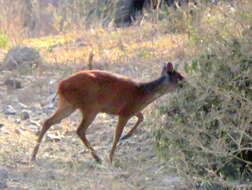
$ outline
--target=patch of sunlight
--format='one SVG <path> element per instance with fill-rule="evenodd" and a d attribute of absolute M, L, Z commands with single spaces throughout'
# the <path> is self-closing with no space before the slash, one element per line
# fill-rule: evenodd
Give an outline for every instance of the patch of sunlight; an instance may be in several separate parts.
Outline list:
<path fill-rule="evenodd" d="M 67 33 L 69 34 L 64 34 L 52 36 L 48 36 L 39 38 L 33 38 L 25 39 L 23 42 L 24 45 L 30 46 L 41 50 L 42 49 L 49 49 L 55 46 L 65 45 L 63 44 L 74 42 L 74 41 L 76 38 L 76 34 L 74 33 Z"/>
<path fill-rule="evenodd" d="M 90 53 L 92 52 L 95 56 L 96 61 L 110 60 L 112 62 L 118 61 L 123 57 L 131 58 L 138 57 L 147 59 L 155 56 L 166 55 L 168 51 L 169 53 L 171 48 L 174 48 L 185 41 L 185 35 L 165 34 L 158 36 L 151 36 L 152 29 L 149 25 L 144 28 L 138 27 L 130 27 L 126 29 L 121 29 L 110 31 L 100 28 L 78 32 L 44 37 L 27 39 L 23 41 L 23 44 L 40 50 L 40 52 L 46 62 L 60 64 L 71 64 L 87 62 Z M 148 35 L 144 38 L 143 34 Z M 82 45 L 77 44 L 81 41 Z"/>

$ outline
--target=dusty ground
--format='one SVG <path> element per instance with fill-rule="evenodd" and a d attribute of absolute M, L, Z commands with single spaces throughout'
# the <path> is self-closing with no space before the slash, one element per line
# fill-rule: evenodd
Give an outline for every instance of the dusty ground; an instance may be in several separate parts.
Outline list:
<path fill-rule="evenodd" d="M 0 189 L 11 190 L 38 189 L 64 190 L 75 189 L 124 190 L 162 190 L 187 189 L 179 177 L 174 174 L 169 172 L 168 168 L 172 167 L 158 159 L 155 153 L 154 144 L 151 134 L 151 128 L 148 124 L 148 119 L 142 123 L 136 135 L 123 142 L 118 146 L 113 165 L 108 162 L 108 153 L 111 147 L 115 124 L 116 126 L 116 117 L 101 114 L 97 118 L 88 131 L 88 138 L 103 160 L 101 165 L 95 163 L 75 132 L 81 116 L 75 112 L 71 117 L 66 119 L 60 124 L 56 125 L 49 130 L 41 146 L 36 163 L 31 163 L 30 160 L 32 150 L 35 145 L 37 134 L 41 127 L 40 123 L 53 112 L 56 105 L 51 103 L 51 99 L 55 92 L 58 80 L 68 75 L 65 68 L 61 69 L 55 68 L 46 70 L 41 76 L 36 72 L 26 75 L 22 75 L 17 72 L 1 72 L 0 76 L 2 81 L 11 76 L 14 76 L 20 80 L 23 86 L 21 89 L 13 89 L 9 88 L 5 85 L 0 85 L 0 110 L 1 108 L 0 120 Z M 139 63 L 138 64 L 123 66 L 109 66 L 105 69 L 124 74 L 132 77 L 136 76 L 140 79 L 148 79 L 158 75 L 161 65 L 148 65 Z M 146 109 L 145 116 L 149 117 L 150 113 L 154 106 L 152 105 Z M 127 125 L 126 130 L 133 126 L 135 119 L 132 119 Z M 23 112 L 27 112 L 29 116 L 27 120 L 23 120 Z M 7 113 L 10 106 L 14 109 L 12 113 Z M 66 69 L 71 72 L 71 68 Z"/>

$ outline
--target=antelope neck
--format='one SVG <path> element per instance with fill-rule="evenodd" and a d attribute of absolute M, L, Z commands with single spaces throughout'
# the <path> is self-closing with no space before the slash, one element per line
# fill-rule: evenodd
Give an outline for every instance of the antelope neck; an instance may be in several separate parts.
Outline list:
<path fill-rule="evenodd" d="M 164 90 L 163 84 L 166 79 L 166 77 L 165 76 L 161 76 L 161 77 L 155 80 L 148 82 L 143 82 L 139 84 L 139 88 L 144 94 L 148 96 L 148 95 L 156 97 L 158 96 L 158 97 L 162 95 L 163 93 L 163 88 Z"/>

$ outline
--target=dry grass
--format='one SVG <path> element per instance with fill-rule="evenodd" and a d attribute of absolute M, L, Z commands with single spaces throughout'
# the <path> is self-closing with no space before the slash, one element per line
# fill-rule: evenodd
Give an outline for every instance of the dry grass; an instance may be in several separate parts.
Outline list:
<path fill-rule="evenodd" d="M 102 29 L 83 31 L 76 33 L 70 33 L 54 36 L 43 37 L 38 39 L 28 39 L 23 41 L 23 44 L 29 46 L 39 49 L 47 62 L 50 63 L 82 63 L 86 61 L 89 54 L 93 51 L 95 58 L 97 62 L 108 61 L 115 63 L 122 63 L 126 60 L 139 58 L 148 59 L 158 57 L 162 59 L 170 59 L 174 57 L 174 48 L 183 46 L 185 42 L 186 36 L 182 34 L 174 35 L 166 34 L 168 35 L 160 35 L 160 32 L 152 28 L 151 23 L 143 27 L 133 27 L 122 30 L 120 29 L 109 31 Z"/>

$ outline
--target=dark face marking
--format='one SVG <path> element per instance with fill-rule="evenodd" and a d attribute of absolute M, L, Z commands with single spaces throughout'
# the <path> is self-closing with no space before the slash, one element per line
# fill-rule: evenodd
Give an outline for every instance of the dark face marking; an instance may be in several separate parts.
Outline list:
<path fill-rule="evenodd" d="M 184 77 L 179 73 L 175 71 L 171 71 L 173 72 L 168 72 L 168 74 L 170 77 L 171 82 L 175 83 L 179 83 L 177 82 L 184 80 Z"/>
<path fill-rule="evenodd" d="M 176 85 L 182 86 L 182 83 L 180 81 L 184 80 L 184 78 L 180 73 L 175 70 L 174 71 L 173 64 L 170 62 L 169 62 L 165 64 L 163 68 L 162 75 L 167 77 L 168 76 L 169 83 Z"/>

